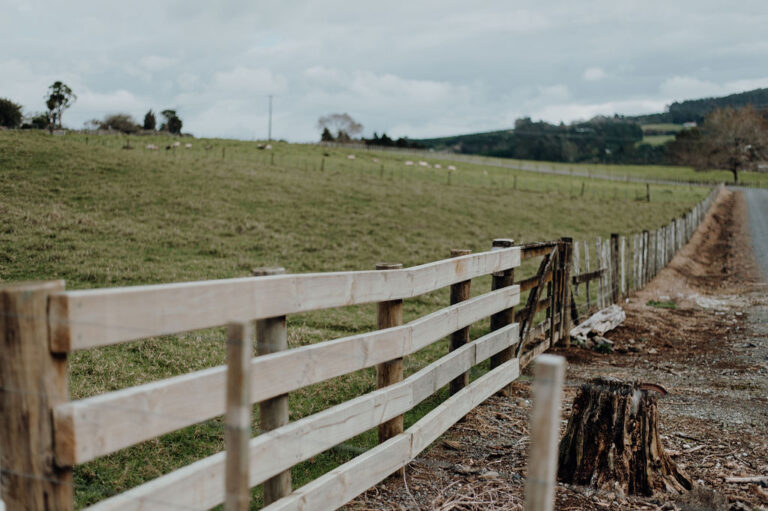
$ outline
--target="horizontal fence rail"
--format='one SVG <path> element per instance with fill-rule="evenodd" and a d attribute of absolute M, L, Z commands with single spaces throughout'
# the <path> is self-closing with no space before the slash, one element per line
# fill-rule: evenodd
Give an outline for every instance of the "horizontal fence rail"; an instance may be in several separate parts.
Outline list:
<path fill-rule="evenodd" d="M 507 393 L 509 385 L 534 358 L 559 342 L 568 347 L 570 326 L 592 311 L 617 302 L 652 279 L 691 238 L 722 187 L 717 187 L 687 214 L 654 231 L 583 242 L 566 239 L 515 246 L 511 239 L 494 240 L 492 251 L 473 254 L 456 249 L 448 259 L 400 270 L 399 265 L 383 265 L 374 271 L 278 275 L 282 270 L 269 270 L 271 276 L 66 292 L 61 282 L 0 287 L 2 314 L 2 427 L 14 434 L 0 436 L 3 472 L 2 498 L 10 509 L 73 509 L 72 467 L 208 419 L 227 416 L 227 449 L 95 504 L 96 510 L 205 509 L 226 502 L 231 508 L 248 506 L 249 488 L 263 483 L 265 509 L 335 509 L 403 467 L 453 424 L 494 393 Z M 230 325 L 230 366 L 214 367 L 74 401 L 67 399 L 67 353 L 151 337 Z M 378 302 L 379 329 L 289 349 L 285 342 L 287 314 Z M 302 388 L 371 367 L 377 367 L 377 389 L 289 423 L 287 395 Z M 372 428 L 379 428 L 379 445 L 296 490 L 291 489 L 289 469 Z M 402 300 L 451 286 L 451 305 L 402 324 Z M 450 336 L 449 352 L 404 379 L 403 359 Z M 450 383 L 449 397 L 407 429 L 402 428 L 403 415 Z M 255 402 L 261 406 L 262 433 L 250 438 L 245 414 Z M 471 279 L 492 275 L 492 289 L 470 298 Z M 471 341 L 468 328 L 489 317 L 490 331 Z M 535 275 L 516 275 L 522 262 L 539 258 Z M 29 432 L 17 428 L 30 409 L 39 428 Z M 489 359 L 490 370 L 470 382 L 469 370 Z M 255 329 L 257 356 L 251 358 L 245 345 Z M 277 343 L 264 351 L 265 342 Z"/>

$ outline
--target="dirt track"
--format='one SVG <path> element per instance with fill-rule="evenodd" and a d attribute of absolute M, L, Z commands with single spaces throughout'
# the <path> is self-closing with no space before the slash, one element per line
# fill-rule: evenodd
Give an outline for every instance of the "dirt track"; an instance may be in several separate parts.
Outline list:
<path fill-rule="evenodd" d="M 690 497 L 660 496 L 644 498 L 558 485 L 556 509 L 768 509 L 768 490 L 753 484 L 725 483 L 725 477 L 768 475 L 768 298 L 751 254 L 746 202 L 742 193 L 725 191 L 692 240 L 644 290 L 630 297 L 624 305 L 628 317 L 624 325 L 608 335 L 616 343 L 613 354 L 602 354 L 576 347 L 552 350 L 566 357 L 569 363 L 564 401 L 564 419 L 570 415 L 570 405 L 578 385 L 595 376 L 611 376 L 661 384 L 671 392 L 660 404 L 662 442 L 692 479 L 730 501 L 729 505 L 690 503 Z M 409 465 L 405 480 L 390 480 L 370 490 L 351 504 L 351 509 L 522 509 L 527 443 L 529 377 L 524 376 L 514 384 L 515 393 L 510 399 L 492 398 L 447 432 L 442 441 Z M 651 300 L 676 302 L 675 309 L 661 309 L 645 305 Z"/>

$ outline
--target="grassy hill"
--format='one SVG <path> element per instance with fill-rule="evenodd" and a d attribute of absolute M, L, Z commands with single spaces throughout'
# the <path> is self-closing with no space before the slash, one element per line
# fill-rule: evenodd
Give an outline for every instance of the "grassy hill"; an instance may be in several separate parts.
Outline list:
<path fill-rule="evenodd" d="M 678 216 L 708 192 L 702 187 L 652 186 L 652 202 L 644 202 L 645 185 L 528 173 L 485 165 L 446 161 L 396 153 L 375 153 L 301 145 L 275 144 L 272 151 L 259 151 L 253 141 L 182 139 L 193 147 L 158 151 L 146 149 L 146 144 L 169 145 L 173 138 L 130 138 L 133 149 L 123 149 L 125 137 L 74 134 L 58 137 L 41 133 L 0 131 L 0 283 L 37 279 L 66 279 L 68 289 L 246 276 L 257 266 L 282 265 L 292 272 L 369 269 L 378 261 L 396 261 L 408 266 L 447 257 L 450 248 L 488 249 L 494 237 L 510 237 L 526 242 L 568 235 L 583 239 L 655 228 Z M 70 358 L 70 392 L 74 399 L 224 363 L 224 330 L 212 329 L 77 353 Z M 216 418 L 76 467 L 77 505 L 88 505 L 222 449 L 222 423 Z M 362 306 L 289 317 L 289 344 L 297 346 L 375 328 L 375 306 Z M 365 370 L 291 394 L 292 420 L 313 413 L 375 387 L 375 371 Z M 368 432 L 346 444 L 352 449 L 334 449 L 294 468 L 294 483 L 301 484 L 375 444 L 375 432 Z M 406 322 L 448 304 L 447 290 L 406 301 Z M 446 350 L 444 341 L 406 359 L 406 374 L 411 374 Z M 408 425 L 438 403 L 442 394 L 407 415 Z M 487 278 L 473 282 L 474 293 L 491 286 Z M 486 322 L 472 326 L 473 337 L 488 331 Z"/>

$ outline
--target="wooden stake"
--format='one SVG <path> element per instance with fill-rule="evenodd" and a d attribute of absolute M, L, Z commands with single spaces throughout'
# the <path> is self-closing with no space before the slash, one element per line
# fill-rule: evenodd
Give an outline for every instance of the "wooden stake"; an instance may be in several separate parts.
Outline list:
<path fill-rule="evenodd" d="M 627 292 L 626 272 L 625 249 L 627 243 L 625 237 L 621 235 L 620 240 L 620 292 L 621 296 L 625 296 Z"/>
<path fill-rule="evenodd" d="M 72 468 L 56 466 L 51 416 L 53 407 L 69 400 L 66 355 L 52 355 L 49 346 L 48 305 L 49 294 L 64 291 L 64 281 L 21 283 L 0 287 L 0 401 L 0 464 L 3 468 L 1 498 L 9 511 L 24 510 L 72 510 L 74 506 Z"/>
<path fill-rule="evenodd" d="M 562 388 L 565 369 L 565 361 L 563 357 L 546 354 L 542 354 L 535 361 L 535 377 L 533 385 L 533 407 L 530 425 L 530 442 L 525 493 L 525 511 L 552 511 L 554 504 L 554 490 L 557 461 L 558 441 L 561 411 Z"/>
<path fill-rule="evenodd" d="M 584 243 L 585 269 L 585 271 L 587 274 L 590 270 L 589 248 L 589 244 L 586 240 Z M 585 289 L 587 308 L 588 313 L 591 309 L 590 282 L 591 281 L 585 281 Z"/>
<path fill-rule="evenodd" d="M 402 300 L 392 300 L 377 303 L 378 328 L 383 329 L 403 325 L 403 304 Z M 382 388 L 403 380 L 403 359 L 401 357 L 377 365 L 377 388 Z M 380 425 L 378 429 L 378 435 L 379 443 L 382 443 L 404 431 L 403 415 L 399 415 Z M 378 263 L 375 270 L 393 270 L 402 269 L 402 263 Z M 400 468 L 396 473 L 404 476 L 404 469 Z"/>
<path fill-rule="evenodd" d="M 573 252 L 573 240 L 569 237 L 562 237 L 561 240 L 564 248 L 562 262 L 563 274 L 561 280 L 561 294 L 560 323 L 560 338 L 563 342 L 564 347 L 570 347 L 570 307 L 572 294 L 571 293 L 571 280 Z"/>
<path fill-rule="evenodd" d="M 600 270 L 605 270 L 605 265 L 603 255 L 603 248 L 602 239 L 597 236 L 596 245 L 597 269 Z M 597 305 L 598 309 L 602 309 L 604 306 L 604 291 L 605 271 L 598 280 L 597 301 Z"/>
<path fill-rule="evenodd" d="M 610 237 L 610 259 L 611 289 L 610 287 L 611 295 L 611 303 L 616 305 L 619 301 L 619 235 L 616 233 L 612 233 Z"/>
<path fill-rule="evenodd" d="M 227 355 L 227 401 L 225 439 L 226 458 L 225 481 L 226 490 L 225 511 L 247 511 L 250 503 L 249 472 L 249 452 L 248 445 L 251 435 L 250 373 L 253 332 L 253 325 L 249 322 L 229 323 L 228 328 Z"/>
<path fill-rule="evenodd" d="M 470 288 L 471 280 L 466 280 L 450 286 L 450 304 L 454 305 L 470 298 Z M 469 342 L 469 327 L 465 327 L 453 333 L 450 337 L 450 351 L 453 351 L 465 345 Z M 454 394 L 469 384 L 469 373 L 465 372 L 450 382 L 450 395 Z M 471 250 L 465 249 L 451 249 L 450 254 L 452 258 L 471 254 Z"/>
<path fill-rule="evenodd" d="M 287 321 L 285 316 L 279 316 L 256 321 L 257 355 L 261 356 L 287 349 Z M 259 404 L 260 412 L 260 424 L 262 432 L 267 432 L 285 425 L 289 422 L 289 396 L 285 394 L 264 401 Z M 264 482 L 263 487 L 263 496 L 265 506 L 291 493 L 292 489 L 290 471 L 286 470 Z M 254 276 L 268 276 L 285 274 L 285 269 L 281 267 L 274 267 L 270 268 L 257 268 L 253 270 Z"/>
<path fill-rule="evenodd" d="M 515 318 L 514 308 L 510 308 L 492 315 L 490 318 L 490 330 L 494 331 L 499 329 L 514 322 Z M 504 271 L 492 274 L 492 290 L 500 289 L 514 284 L 514 269 L 509 269 Z M 491 357 L 490 367 L 493 369 L 514 358 L 514 346 L 503 350 Z M 514 239 L 499 238 L 492 241 L 492 250 L 506 248 L 514 246 Z M 510 385 L 499 393 L 503 395 L 510 396 Z"/>

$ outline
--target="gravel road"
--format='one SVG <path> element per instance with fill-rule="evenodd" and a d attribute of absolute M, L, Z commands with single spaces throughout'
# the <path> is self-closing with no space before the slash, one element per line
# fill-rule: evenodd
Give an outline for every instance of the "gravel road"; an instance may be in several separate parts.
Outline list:
<path fill-rule="evenodd" d="M 748 207 L 750 230 L 755 258 L 762 272 L 764 279 L 768 280 L 768 190 L 762 189 L 742 189 L 747 201 Z"/>

